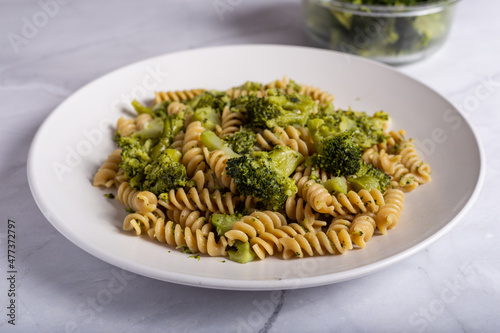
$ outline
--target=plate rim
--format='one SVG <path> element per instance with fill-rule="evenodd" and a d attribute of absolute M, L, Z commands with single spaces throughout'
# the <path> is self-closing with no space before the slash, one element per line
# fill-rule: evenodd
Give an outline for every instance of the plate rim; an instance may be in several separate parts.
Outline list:
<path fill-rule="evenodd" d="M 31 142 L 27 159 L 27 177 L 30 190 L 37 205 L 44 216 L 56 230 L 72 243 L 93 256 L 107 263 L 134 273 L 163 281 L 184 285 L 225 290 L 253 290 L 258 291 L 306 288 L 336 283 L 364 276 L 382 269 L 407 258 L 428 247 L 452 230 L 469 211 L 476 201 L 483 186 L 485 175 L 485 158 L 484 149 L 476 130 L 462 112 L 457 108 L 442 94 L 424 83 L 400 71 L 396 68 L 376 61 L 358 56 L 335 51 L 303 46 L 271 44 L 236 44 L 234 45 L 212 46 L 166 53 L 143 59 L 115 69 L 88 82 L 66 97 L 42 122 Z M 461 116 L 473 135 L 479 156 L 479 171 L 475 186 L 467 202 L 453 218 L 439 230 L 419 243 L 389 257 L 364 266 L 344 271 L 304 278 L 276 279 L 271 280 L 229 279 L 218 277 L 203 277 L 182 273 L 167 271 L 130 262 L 120 257 L 109 254 L 88 243 L 82 242 L 70 232 L 65 231 L 64 222 L 59 221 L 57 217 L 51 215 L 46 202 L 43 201 L 40 191 L 33 182 L 36 177 L 34 165 L 35 147 L 51 119 L 56 116 L 58 110 L 63 108 L 73 96 L 78 94 L 92 85 L 113 75 L 118 72 L 125 71 L 132 67 L 169 56 L 223 49 L 241 48 L 296 49 L 348 57 L 378 67 L 382 67 L 422 86 L 447 102 Z"/>

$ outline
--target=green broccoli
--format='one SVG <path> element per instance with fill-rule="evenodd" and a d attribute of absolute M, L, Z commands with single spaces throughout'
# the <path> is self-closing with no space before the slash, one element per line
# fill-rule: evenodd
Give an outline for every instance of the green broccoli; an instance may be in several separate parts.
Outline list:
<path fill-rule="evenodd" d="M 232 136 L 225 137 L 225 142 L 232 150 L 238 154 L 248 154 L 254 152 L 254 145 L 256 141 L 256 136 L 255 132 L 242 130 L 242 131 L 235 132 Z"/>
<path fill-rule="evenodd" d="M 313 160 L 315 165 L 337 177 L 352 175 L 356 174 L 360 168 L 362 153 L 360 146 L 353 141 L 353 135 L 352 131 L 347 131 L 336 134 L 334 134 L 322 140 L 320 145 L 316 145 L 318 153 Z"/>
<path fill-rule="evenodd" d="M 275 146 L 273 150 L 269 152 L 256 152 L 250 155 L 245 155 L 238 157 L 230 158 L 227 162 L 226 171 L 234 180 L 237 188 L 240 193 L 244 195 L 260 198 L 263 204 L 272 210 L 277 210 L 282 207 L 287 198 L 291 196 L 297 192 L 297 188 L 293 179 L 289 177 L 300 163 L 304 160 L 304 157 L 299 153 L 286 146 Z"/>
<path fill-rule="evenodd" d="M 324 138 L 333 134 L 349 130 L 353 130 L 353 141 L 364 148 L 368 148 L 376 144 L 386 141 L 387 137 L 384 134 L 383 126 L 389 119 L 388 114 L 382 111 L 377 112 L 371 117 L 363 112 L 355 112 L 350 110 L 344 111 L 336 111 L 331 103 L 325 106 L 320 108 L 319 112 L 311 117 L 312 118 L 308 123 L 308 129 L 312 132 L 313 140 L 316 144 L 320 143 Z"/>
<path fill-rule="evenodd" d="M 145 106 L 136 100 L 134 99 L 131 103 L 135 110 L 139 115 L 142 114 L 146 113 L 152 115 L 150 116 L 154 116 L 154 114 L 153 110 Z"/>
<path fill-rule="evenodd" d="M 324 183 L 324 187 L 331 193 L 340 193 L 347 194 L 348 190 L 348 186 L 345 177 L 334 177 L 329 179 Z"/>
<path fill-rule="evenodd" d="M 235 101 L 234 105 L 242 104 L 242 101 L 245 101 L 244 111 L 250 127 L 263 128 L 272 128 L 277 125 L 283 127 L 290 125 L 305 126 L 309 116 L 313 111 L 316 105 L 310 97 L 295 93 L 288 95 L 276 90 L 271 89 L 267 91 L 267 96 L 260 98 L 256 96 L 243 96 L 240 101 Z"/>
<path fill-rule="evenodd" d="M 238 240 L 236 240 L 234 245 L 231 250 L 230 248 L 228 251 L 229 259 L 236 262 L 241 263 L 247 263 L 254 260 L 256 255 L 251 248 L 249 242 L 242 242 Z"/>
<path fill-rule="evenodd" d="M 185 166 L 179 162 L 181 153 L 174 149 L 169 148 L 152 163 L 146 166 L 144 169 L 145 180 L 142 185 L 142 190 L 146 190 L 158 195 L 166 193 L 171 189 L 176 189 L 185 186 L 187 182 L 187 175 Z"/>
<path fill-rule="evenodd" d="M 183 186 L 187 183 L 187 179 L 185 166 L 179 163 L 182 154 L 174 149 L 170 148 L 173 137 L 184 127 L 184 114 L 182 113 L 161 117 L 152 112 L 146 110 L 152 110 L 135 101 L 132 103 L 138 113 L 147 113 L 152 114 L 153 119 L 145 125 L 143 129 L 137 132 L 133 133 L 131 137 L 121 137 L 118 132 L 115 139 L 122 150 L 122 161 L 119 167 L 123 169 L 131 187 L 137 190 L 147 190 L 159 195 L 167 192 L 171 189 L 176 189 Z"/>
<path fill-rule="evenodd" d="M 225 106 L 229 104 L 230 99 L 228 95 L 223 92 L 212 90 L 214 91 L 207 91 L 200 95 L 196 96 L 187 102 L 187 106 L 194 110 L 201 108 L 209 107 L 213 109 L 220 114 L 221 114 Z"/>
<path fill-rule="evenodd" d="M 116 136 L 118 145 L 122 148 L 122 161 L 119 168 L 123 169 L 126 176 L 129 181 L 131 187 L 135 189 L 140 189 L 144 180 L 144 169 L 151 161 L 150 153 L 152 148 L 152 139 L 145 140 L 142 144 L 138 138 Z"/>
<path fill-rule="evenodd" d="M 215 133 L 209 130 L 205 130 L 200 136 L 200 139 L 204 146 L 208 148 L 210 150 L 208 151 L 221 150 L 223 151 L 231 157 L 239 157 L 240 155 L 234 152 L 231 148 L 227 146 L 223 140 L 218 137 Z"/>
<path fill-rule="evenodd" d="M 262 89 L 262 85 L 261 84 L 257 82 L 248 81 L 243 84 L 243 85 L 232 88 L 235 89 L 239 89 L 243 91 L 251 91 L 253 92 L 258 91 Z"/>
<path fill-rule="evenodd" d="M 147 139 L 151 139 L 155 140 L 159 138 L 162 134 L 164 129 L 164 124 L 163 120 L 159 118 L 156 118 L 145 124 L 144 128 L 132 134 L 132 137 L 137 138 L 144 140 Z"/>
<path fill-rule="evenodd" d="M 351 176 L 347 177 L 347 180 L 352 187 L 357 191 L 364 189 L 369 191 L 375 188 L 384 193 L 387 188 L 390 184 L 391 179 L 390 176 L 385 173 L 381 170 L 370 164 L 363 162 L 360 164 L 360 168 L 356 174 Z"/>
<path fill-rule="evenodd" d="M 163 121 L 163 128 L 162 132 L 161 137 L 158 141 L 153 148 L 152 155 L 153 159 L 155 159 L 166 149 L 171 146 L 174 137 L 183 129 L 184 125 L 184 113 L 178 113 L 171 116 L 165 116 L 162 121 Z M 155 121 L 161 118 L 157 118 L 153 120 Z"/>
<path fill-rule="evenodd" d="M 211 215 L 211 223 L 216 229 L 217 235 L 220 236 L 224 235 L 227 231 L 231 230 L 234 223 L 242 219 L 242 215 L 240 214 L 229 215 L 227 214 L 217 213 Z"/>
<path fill-rule="evenodd" d="M 216 126 L 221 124 L 221 116 L 219 112 L 215 109 L 210 106 L 205 107 L 197 108 L 194 112 L 192 119 L 194 121 L 200 121 L 202 125 L 206 128 L 210 130 L 214 130 Z"/>

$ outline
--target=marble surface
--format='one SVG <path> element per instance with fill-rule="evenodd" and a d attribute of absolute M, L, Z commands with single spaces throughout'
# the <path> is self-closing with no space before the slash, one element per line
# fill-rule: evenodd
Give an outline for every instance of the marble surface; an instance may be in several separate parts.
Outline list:
<path fill-rule="evenodd" d="M 120 270 L 84 252 L 57 232 L 39 211 L 31 195 L 26 175 L 26 159 L 31 141 L 38 127 L 54 108 L 77 89 L 103 74 L 141 59 L 179 50 L 226 44 L 263 43 L 310 45 L 300 28 L 300 1 L 213 0 L 83 1 L 58 0 L 26 1 L 2 0 L 0 4 L 0 95 L 2 119 L 0 123 L 0 215 L 0 254 L 4 276 L 0 283 L 0 331 L 5 332 L 278 332 L 314 332 L 339 330 L 345 332 L 496 332 L 500 324 L 500 231 L 498 198 L 500 109 L 500 38 L 499 3 L 489 0 L 464 0 L 458 6 L 456 20 L 448 42 L 436 55 L 422 62 L 399 67 L 401 71 L 425 83 L 452 101 L 476 129 L 483 144 L 487 164 L 485 184 L 476 203 L 452 231 L 426 250 L 379 272 L 347 282 L 307 289 L 270 292 L 244 292 L 211 290 L 165 283 Z M 16 313 L 15 326 L 8 323 L 10 282 L 7 252 L 7 228 L 9 219 L 16 222 Z M 34 29 L 28 26 L 36 21 L 39 26 Z M 12 42 L 13 34 L 23 37 Z M 216 11 L 222 5 L 226 12 Z"/>

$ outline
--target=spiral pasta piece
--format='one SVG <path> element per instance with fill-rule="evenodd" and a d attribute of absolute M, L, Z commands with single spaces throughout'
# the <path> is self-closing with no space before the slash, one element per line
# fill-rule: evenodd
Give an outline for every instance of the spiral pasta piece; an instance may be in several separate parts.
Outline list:
<path fill-rule="evenodd" d="M 284 129 L 278 126 L 274 126 L 272 133 L 270 130 L 264 130 L 262 134 L 257 134 L 256 143 L 266 150 L 271 150 L 273 146 L 280 145 L 289 147 L 307 157 L 314 153 L 313 146 L 309 144 L 300 137 L 301 135 L 299 131 L 293 126 L 288 126 Z"/>
<path fill-rule="evenodd" d="M 175 190 L 170 190 L 168 196 L 169 201 L 158 200 L 160 205 L 167 209 L 182 209 L 186 208 L 193 210 L 209 211 L 214 213 L 218 212 L 226 214 L 235 214 L 235 206 L 241 201 L 239 196 L 236 196 L 229 192 L 223 194 L 217 190 L 211 193 L 205 188 L 199 193 L 195 187 L 191 187 L 187 192 L 182 188 Z"/>
<path fill-rule="evenodd" d="M 188 177 L 192 177 L 199 170 L 205 170 L 206 165 L 201 142 L 200 136 L 205 130 L 205 129 L 198 120 L 189 124 L 186 130 L 185 135 L 183 140 L 182 155 L 182 162 L 185 166 Z"/>
<path fill-rule="evenodd" d="M 126 119 L 122 117 L 120 117 L 117 121 L 116 127 L 117 131 L 117 132 L 120 136 L 127 137 L 131 135 L 137 131 L 138 130 L 136 125 L 134 119 Z"/>
<path fill-rule="evenodd" d="M 334 98 L 334 96 L 316 87 L 307 85 L 300 85 L 300 89 L 299 93 L 310 97 L 314 100 L 317 101 L 322 104 L 325 104 L 333 102 Z"/>
<path fill-rule="evenodd" d="M 376 227 L 375 214 L 371 213 L 362 213 L 364 214 L 357 215 L 351 223 L 350 230 L 352 242 L 359 246 L 360 248 L 364 248 L 373 235 Z"/>
<path fill-rule="evenodd" d="M 288 88 L 289 84 L 289 80 L 285 75 L 282 79 L 273 81 L 265 85 L 264 88 L 265 90 L 272 89 L 278 89 L 284 91 Z"/>
<path fill-rule="evenodd" d="M 181 131 L 175 135 L 172 141 L 172 148 L 173 148 L 182 153 L 182 149 L 183 149 L 185 135 L 184 131 Z"/>
<path fill-rule="evenodd" d="M 214 192 L 216 190 L 220 190 L 224 188 L 220 183 L 216 176 L 214 171 L 210 169 L 211 170 L 209 170 L 205 172 L 201 170 L 198 170 L 192 178 L 191 180 L 195 182 L 196 186 L 196 187 L 199 192 L 203 190 L 203 188 L 207 188 L 210 192 Z"/>
<path fill-rule="evenodd" d="M 235 132 L 239 131 L 243 123 L 244 119 L 243 114 L 238 111 L 232 111 L 227 105 L 223 110 L 221 118 L 221 125 L 216 125 L 216 133 L 219 137 L 223 137 L 234 134 Z"/>
<path fill-rule="evenodd" d="M 303 199 L 309 203 L 314 210 L 320 213 L 329 214 L 335 214 L 336 206 L 331 205 L 334 200 L 334 198 L 323 185 L 316 182 L 315 180 L 309 179 L 309 176 L 302 176 L 296 180 L 296 185 L 298 189 L 298 193 Z M 337 205 L 339 209 L 341 209 L 339 205 Z"/>
<path fill-rule="evenodd" d="M 387 230 L 394 228 L 397 224 L 400 218 L 402 210 L 404 205 L 405 197 L 404 192 L 398 189 L 388 189 L 384 196 L 385 204 L 379 210 L 376 215 L 375 219 L 377 227 L 383 234 L 387 234 Z"/>
<path fill-rule="evenodd" d="M 145 113 L 139 115 L 134 119 L 126 119 L 121 117 L 117 120 L 117 124 L 116 126 L 117 132 L 120 136 L 127 137 L 131 136 L 134 133 L 144 128 L 146 124 L 150 122 L 152 119 L 151 115 Z"/>
<path fill-rule="evenodd" d="M 191 229 L 192 233 L 199 229 L 202 229 L 203 226 L 208 223 L 207 220 L 210 215 L 206 212 L 202 212 L 198 210 L 192 210 L 185 208 L 181 210 L 178 209 L 168 210 L 167 213 L 168 218 L 176 223 L 181 225 L 181 227 Z"/>
<path fill-rule="evenodd" d="M 115 177 L 114 181 L 116 186 L 118 187 L 123 183 L 127 181 L 127 178 L 123 169 L 119 168 L 118 169 L 118 170 L 115 176 Z"/>
<path fill-rule="evenodd" d="M 118 192 L 116 197 L 118 201 L 124 205 L 124 206 L 142 214 L 154 211 L 157 206 L 157 199 L 156 195 L 148 191 L 141 191 L 135 190 L 131 188 L 129 182 L 124 182 L 118 187 Z"/>
<path fill-rule="evenodd" d="M 119 166 L 122 160 L 121 155 L 121 149 L 117 149 L 112 152 L 98 170 L 94 177 L 93 186 L 102 186 L 109 187 L 113 186 L 116 182 L 115 178 L 118 172 Z"/>
<path fill-rule="evenodd" d="M 268 232 L 263 233 L 250 239 L 250 245 L 252 249 L 255 253 L 259 259 L 264 259 L 268 255 L 273 255 L 275 251 L 275 247 L 278 252 L 282 252 L 282 246 L 280 241 L 278 237 L 272 233 Z"/>
<path fill-rule="evenodd" d="M 364 151 L 362 158 L 366 163 L 370 163 L 383 171 L 391 177 L 391 187 L 401 189 L 405 192 L 413 191 L 420 184 L 416 179 L 416 175 L 410 172 L 401 161 L 402 155 L 392 155 L 387 153 L 385 149 L 379 149 L 376 145 Z"/>
<path fill-rule="evenodd" d="M 405 167 L 409 169 L 414 176 L 414 180 L 420 184 L 423 184 L 431 181 L 430 172 L 430 166 L 422 160 L 417 152 L 413 142 L 409 141 L 402 141 L 398 149 L 399 153 L 401 156 L 401 162 Z"/>
<path fill-rule="evenodd" d="M 149 123 L 152 119 L 151 115 L 146 113 L 145 113 L 138 115 L 134 120 L 135 125 L 137 130 L 141 130 L 145 127 L 147 123 Z"/>
<path fill-rule="evenodd" d="M 181 112 L 186 109 L 186 105 L 181 102 L 175 101 L 169 104 L 167 108 L 167 112 L 169 116 L 172 116 L 173 114 L 177 114 Z"/>
<path fill-rule="evenodd" d="M 296 233 L 287 237 L 280 238 L 279 240 L 282 246 L 282 253 L 283 259 L 298 258 L 304 257 L 304 252 L 310 256 L 314 256 L 316 252 L 319 255 L 332 254 L 337 253 L 342 254 L 353 248 L 351 236 L 345 228 L 341 228 L 338 232 L 332 228 L 326 232 L 321 231 L 317 232 L 306 232 L 303 228 L 301 233 L 297 227 L 293 229 Z"/>
<path fill-rule="evenodd" d="M 296 180 L 301 177 L 307 177 L 310 179 L 319 180 L 320 182 L 325 183 L 328 179 L 332 178 L 331 177 L 326 171 L 316 167 L 310 166 L 305 167 L 304 165 L 299 165 L 301 166 L 298 166 L 294 173 L 293 178 Z"/>
<path fill-rule="evenodd" d="M 386 173 L 390 176 L 393 176 L 396 170 L 396 167 L 401 160 L 401 155 L 394 155 L 388 154 L 385 149 L 378 149 L 377 145 L 372 147 L 365 150 L 362 156 L 363 161 L 367 163 L 371 164 L 380 169 Z"/>
<path fill-rule="evenodd" d="M 200 253 L 207 254 L 214 257 L 219 256 L 227 256 L 226 247 L 227 249 L 227 242 L 224 236 L 220 237 L 218 243 L 215 239 L 215 234 L 211 231 L 211 224 L 206 224 L 202 229 L 198 229 L 194 232 L 189 228 L 184 228 L 179 224 L 169 221 L 165 224 L 162 219 L 159 219 L 156 224 L 154 229 L 150 229 L 148 234 L 151 238 L 156 239 L 160 242 L 165 243 L 176 248 L 183 248 L 192 253 Z"/>
<path fill-rule="evenodd" d="M 219 183 L 229 190 L 234 194 L 237 194 L 238 192 L 235 181 L 230 176 L 226 171 L 227 160 L 228 161 L 230 157 L 224 152 L 220 150 L 216 150 L 211 152 L 204 146 L 203 151 L 205 158 L 210 168 L 214 173 Z"/>
<path fill-rule="evenodd" d="M 226 91 L 227 96 L 228 94 L 231 100 L 232 99 L 236 99 L 239 97 L 249 95 L 259 97 L 264 97 L 265 95 L 265 91 L 261 89 L 262 90 L 249 90 L 238 88 L 231 88 Z"/>
<path fill-rule="evenodd" d="M 249 241 L 249 238 L 252 238 L 286 224 L 286 218 L 281 213 L 269 211 L 256 211 L 249 215 L 243 217 L 238 221 L 233 224 L 232 229 L 226 232 L 225 235 L 230 245 L 232 245 L 236 239 L 244 242 Z"/>
<path fill-rule="evenodd" d="M 285 206 L 285 210 L 287 217 L 293 220 L 301 222 L 305 221 L 307 222 L 311 222 L 315 221 L 317 217 L 317 213 L 314 213 L 311 207 L 310 203 L 303 201 L 305 200 L 295 195 L 286 199 Z"/>
<path fill-rule="evenodd" d="M 192 89 L 190 90 L 175 91 L 159 92 L 155 92 L 155 104 L 162 103 L 160 102 L 173 101 L 180 102 L 184 101 L 189 100 L 203 93 L 204 93 L 205 90 L 201 89 Z"/>
<path fill-rule="evenodd" d="M 125 218 L 123 222 L 123 230 L 127 231 L 134 230 L 136 235 L 140 235 L 143 231 L 147 232 L 151 227 L 155 228 L 154 227 L 158 219 L 166 219 L 164 214 L 160 209 L 155 209 L 154 211 L 143 214 L 138 213 L 134 213 L 128 214 Z"/>
<path fill-rule="evenodd" d="M 363 189 L 357 193 L 351 190 L 346 194 L 341 193 L 337 194 L 337 198 L 338 202 L 352 214 L 356 214 L 360 211 L 364 213 L 368 211 L 369 212 L 377 212 L 380 206 L 384 205 L 384 198 L 382 193 L 377 189 L 373 189 L 369 191 Z M 343 213 L 337 210 L 338 213 Z"/>

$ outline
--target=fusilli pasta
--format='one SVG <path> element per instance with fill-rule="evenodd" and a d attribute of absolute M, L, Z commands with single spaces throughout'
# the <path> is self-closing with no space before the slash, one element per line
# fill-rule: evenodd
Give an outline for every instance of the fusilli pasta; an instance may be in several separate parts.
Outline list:
<path fill-rule="evenodd" d="M 420 158 L 413 140 L 407 139 L 405 131 L 387 131 L 388 121 L 383 112 L 370 118 L 355 118 L 344 122 L 344 117 L 360 117 L 362 113 L 333 109 L 334 96 L 313 86 L 298 84 L 285 77 L 265 85 L 249 82 L 224 92 L 198 89 L 155 93 L 155 101 L 151 109 L 137 102 L 133 104 L 140 114 L 134 119 L 118 118 L 115 139 L 120 147 L 112 152 L 96 173 L 93 180 L 93 186 L 116 187 L 116 198 L 129 212 L 123 220 L 123 230 L 150 237 L 186 252 L 233 258 L 243 244 L 250 255 L 241 260 L 261 259 L 278 254 L 285 259 L 331 254 L 343 254 L 354 248 L 365 248 L 373 236 L 385 234 L 400 221 L 405 199 L 405 194 L 430 181 L 431 168 Z M 325 137 L 348 132 L 362 158 L 352 158 L 357 169 L 344 173 L 319 160 L 324 152 Z M 352 137 L 365 129 L 354 124 L 360 119 L 372 121 L 379 135 L 361 144 Z M 250 168 L 233 174 L 231 167 L 246 159 L 266 170 L 259 174 Z M 308 119 L 283 123 L 280 115 L 287 112 L 296 113 L 289 119 L 299 119 L 298 115 L 307 113 Z M 265 190 L 282 195 L 276 205 L 271 206 L 264 195 Z M 260 175 L 270 175 L 275 178 L 266 178 L 265 185 L 250 194 L 246 189 L 261 183 Z M 264 107 L 258 123 L 253 123 L 252 112 Z M 271 157 L 274 151 L 281 160 L 274 161 Z M 243 183 L 240 174 L 251 175 Z M 300 109 L 300 103 L 307 103 L 307 109 Z M 272 183 L 279 178 L 288 183 Z M 287 152 L 293 153 L 293 159 L 287 159 Z M 383 177 L 382 181 L 368 172 Z M 331 129 L 340 123 L 338 131 Z M 313 127 L 310 122 L 319 119 Z M 280 194 L 283 187 L 288 191 Z M 288 170 L 285 176 L 281 170 Z"/>

